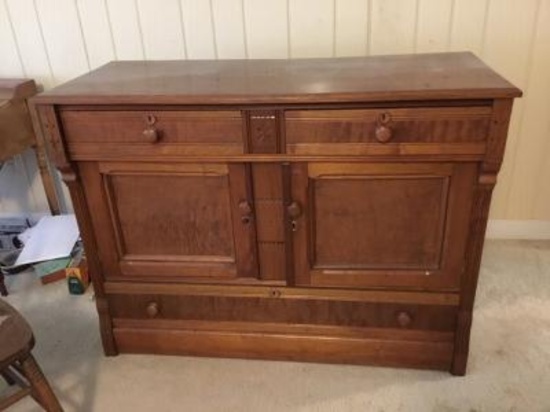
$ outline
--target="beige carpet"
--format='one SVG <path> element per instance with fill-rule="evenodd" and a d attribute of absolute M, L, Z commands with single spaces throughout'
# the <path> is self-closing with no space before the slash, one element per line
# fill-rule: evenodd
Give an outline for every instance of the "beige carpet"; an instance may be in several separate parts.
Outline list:
<path fill-rule="evenodd" d="M 177 357 L 123 355 L 113 358 L 104 358 L 101 353 L 95 309 L 90 294 L 81 297 L 68 295 L 64 284 L 40 286 L 30 274 L 8 278 L 8 286 L 12 293 L 8 300 L 26 316 L 34 328 L 37 339 L 36 355 L 67 411 L 317 411 L 435 411 L 439 412 L 474 411 L 550 411 L 550 242 L 490 241 L 486 246 L 477 302 L 468 375 L 461 379 L 441 372 L 421 371 L 368 367 Z M 32 411 L 38 409 L 30 398 L 9 409 L 15 411 Z"/>

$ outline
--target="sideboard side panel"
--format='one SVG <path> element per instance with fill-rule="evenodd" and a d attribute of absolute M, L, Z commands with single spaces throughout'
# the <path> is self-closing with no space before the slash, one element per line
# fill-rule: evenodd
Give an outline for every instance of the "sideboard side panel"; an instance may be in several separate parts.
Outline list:
<path fill-rule="evenodd" d="M 470 218 L 470 232 L 467 245 L 465 267 L 462 280 L 454 353 L 451 374 L 463 376 L 466 371 L 469 350 L 470 334 L 473 316 L 472 314 L 487 224 L 490 208 L 492 193 L 497 180 L 497 175 L 503 160 L 505 146 L 513 100 L 509 99 L 501 99 L 494 102 L 493 111 L 486 155 L 484 161 L 480 166 Z"/>

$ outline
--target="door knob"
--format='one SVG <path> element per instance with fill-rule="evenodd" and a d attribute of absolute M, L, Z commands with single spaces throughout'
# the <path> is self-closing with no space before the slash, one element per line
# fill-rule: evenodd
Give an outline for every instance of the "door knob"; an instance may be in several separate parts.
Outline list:
<path fill-rule="evenodd" d="M 288 216 L 290 219 L 291 228 L 292 232 L 296 232 L 298 229 L 298 223 L 297 219 L 301 216 L 302 212 L 302 209 L 299 203 L 298 203 L 294 201 L 287 206 L 287 212 Z"/>
<path fill-rule="evenodd" d="M 288 215 L 291 219 L 295 219 L 301 216 L 302 212 L 302 209 L 298 202 L 292 201 L 287 207 L 287 211 Z"/>
<path fill-rule="evenodd" d="M 248 201 L 244 200 L 239 203 L 238 207 L 241 214 L 241 219 L 242 223 L 247 224 L 249 224 L 252 218 L 252 207 Z"/>

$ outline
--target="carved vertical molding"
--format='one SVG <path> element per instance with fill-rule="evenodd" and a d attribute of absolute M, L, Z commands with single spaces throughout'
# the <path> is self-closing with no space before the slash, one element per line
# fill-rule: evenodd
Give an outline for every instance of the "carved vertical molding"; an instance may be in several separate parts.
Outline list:
<path fill-rule="evenodd" d="M 116 356 L 118 353 L 118 348 L 117 348 L 113 332 L 113 327 L 109 304 L 107 298 L 104 296 L 100 296 L 96 294 L 96 307 L 99 315 L 100 327 L 100 333 L 103 347 L 105 355 L 110 356 Z"/>
<path fill-rule="evenodd" d="M 485 235 L 492 193 L 492 191 L 496 183 L 496 174 L 481 174 L 478 179 L 477 186 L 475 191 L 470 222 L 470 230 L 467 244 L 465 269 L 462 275 L 460 301 L 455 338 L 455 348 L 451 373 L 462 376 L 465 375 L 469 349 L 470 332 L 472 321 L 472 310 L 475 297 Z"/>
<path fill-rule="evenodd" d="M 513 101 L 510 99 L 494 100 L 491 126 L 487 142 L 487 149 L 485 157 L 479 168 L 479 173 L 474 195 L 470 218 L 470 224 L 466 256 L 465 269 L 462 275 L 459 310 L 455 338 L 455 346 L 451 373 L 458 375 L 465 375 L 469 350 L 470 332 L 473 318 L 472 313 L 477 286 L 485 236 L 491 201 L 492 193 L 497 181 L 497 175 L 502 163 Z"/>
<path fill-rule="evenodd" d="M 71 164 L 60 171 L 61 172 L 63 181 L 67 184 L 75 212 L 78 219 L 81 236 L 84 244 L 89 269 L 94 288 L 96 299 L 96 306 L 99 316 L 100 330 L 104 351 L 106 355 L 113 356 L 118 353 L 112 330 L 112 324 L 108 301 L 106 297 L 103 284 L 104 280 L 102 267 L 98 258 L 97 245 L 86 200 L 85 195 L 77 169 L 73 168 Z"/>
<path fill-rule="evenodd" d="M 483 172 L 497 174 L 500 169 L 504 155 L 506 144 L 511 112 L 513 104 L 513 99 L 503 99 L 499 100 L 496 100 L 493 105 L 493 113 L 491 121 L 491 126 L 487 142 L 487 148 L 485 157 L 482 166 Z"/>

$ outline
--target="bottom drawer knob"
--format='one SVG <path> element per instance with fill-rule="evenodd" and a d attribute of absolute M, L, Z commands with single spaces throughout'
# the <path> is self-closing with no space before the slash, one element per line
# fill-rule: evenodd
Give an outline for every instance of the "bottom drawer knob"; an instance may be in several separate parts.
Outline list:
<path fill-rule="evenodd" d="M 150 302 L 147 306 L 146 308 L 146 312 L 148 316 L 148 317 L 152 318 L 156 317 L 159 313 L 159 306 L 157 302 Z"/>
<path fill-rule="evenodd" d="M 405 311 L 401 311 L 397 313 L 396 318 L 399 325 L 399 326 L 403 327 L 407 327 L 411 325 L 413 320 L 411 314 Z"/>

